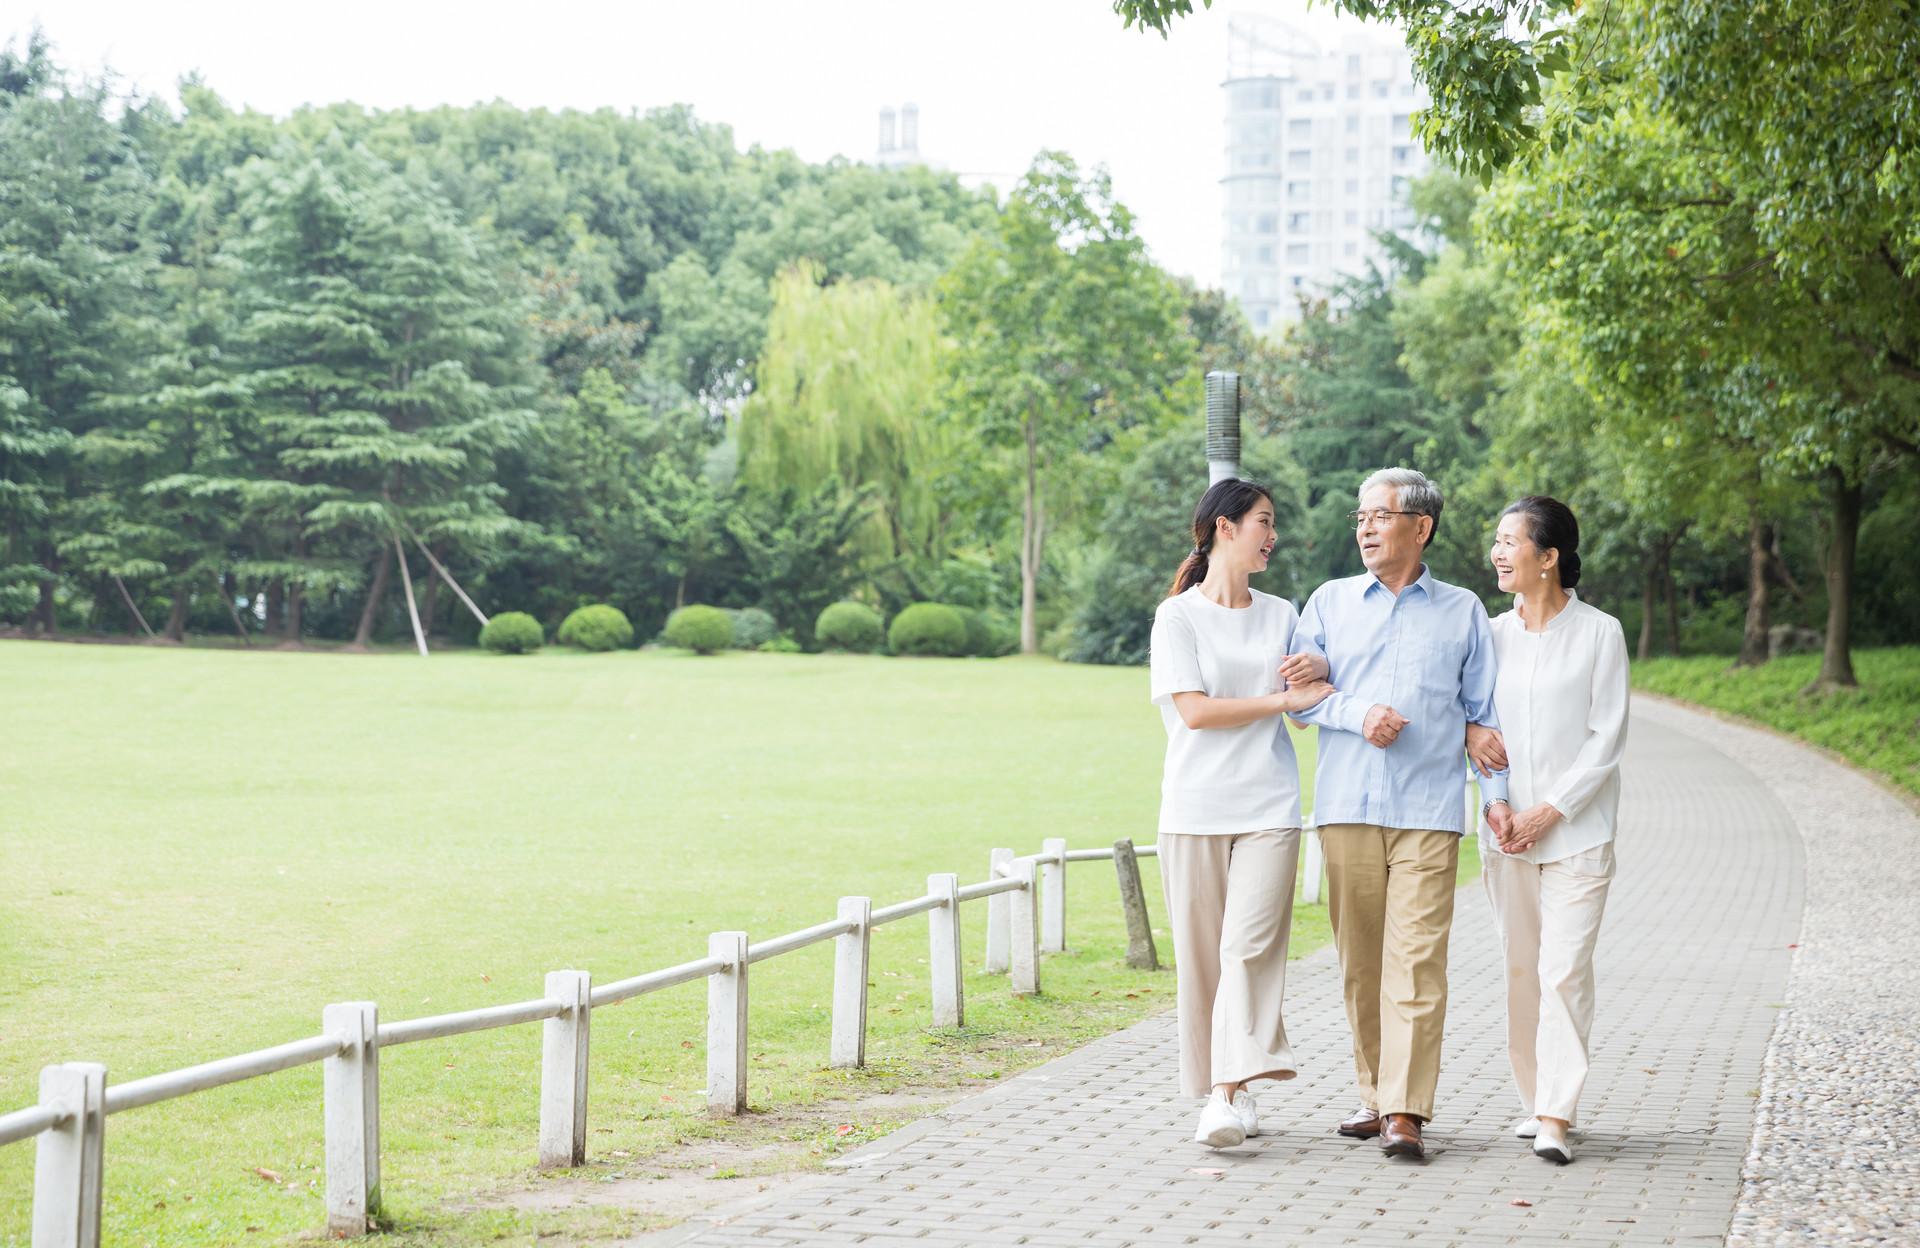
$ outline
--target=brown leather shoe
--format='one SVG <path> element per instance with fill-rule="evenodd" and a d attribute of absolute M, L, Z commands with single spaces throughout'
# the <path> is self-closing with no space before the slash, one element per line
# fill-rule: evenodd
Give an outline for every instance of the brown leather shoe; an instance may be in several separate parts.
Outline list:
<path fill-rule="evenodd" d="M 1381 1118 L 1375 1110 L 1363 1107 L 1353 1115 L 1339 1124 L 1336 1129 L 1339 1134 L 1353 1138 L 1373 1138 L 1381 1133 Z"/>
<path fill-rule="evenodd" d="M 1419 1159 L 1425 1157 L 1420 1118 L 1407 1114 L 1388 1114 L 1382 1121 L 1380 1133 L 1383 1150 L 1387 1155 Z"/>

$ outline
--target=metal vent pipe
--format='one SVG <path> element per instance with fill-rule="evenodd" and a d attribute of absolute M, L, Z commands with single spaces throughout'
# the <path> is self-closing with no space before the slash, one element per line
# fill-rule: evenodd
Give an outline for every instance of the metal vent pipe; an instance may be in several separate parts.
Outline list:
<path fill-rule="evenodd" d="M 1226 479 L 1239 477 L 1241 468 L 1240 376 L 1237 372 L 1216 370 L 1205 375 L 1206 414 L 1206 452 L 1210 485 Z"/>

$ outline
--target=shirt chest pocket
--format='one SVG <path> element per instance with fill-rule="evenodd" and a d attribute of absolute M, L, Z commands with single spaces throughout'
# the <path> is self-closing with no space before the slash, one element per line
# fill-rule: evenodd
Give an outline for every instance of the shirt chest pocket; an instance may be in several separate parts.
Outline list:
<path fill-rule="evenodd" d="M 1467 645 L 1466 640 L 1433 635 L 1421 635 L 1414 638 L 1410 656 L 1415 666 L 1414 679 L 1424 695 L 1453 701 L 1459 695 L 1462 669 Z"/>

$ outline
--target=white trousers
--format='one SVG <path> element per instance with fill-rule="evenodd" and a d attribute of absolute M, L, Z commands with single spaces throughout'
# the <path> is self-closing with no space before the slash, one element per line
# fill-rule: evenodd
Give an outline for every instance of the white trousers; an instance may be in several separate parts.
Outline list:
<path fill-rule="evenodd" d="M 1237 835 L 1160 834 L 1157 842 L 1162 882 L 1170 916 L 1176 965 L 1180 1079 L 1185 1095 L 1206 1097 L 1216 1084 L 1241 1083 L 1256 1077 L 1292 1078 L 1296 1070 L 1281 1016 L 1299 848 L 1299 828 L 1259 830 Z"/>
<path fill-rule="evenodd" d="M 1509 1051 L 1516 1089 L 1527 1114 L 1577 1122 L 1577 1107 L 1589 1070 L 1589 1038 L 1595 1003 L 1594 951 L 1615 866 L 1611 844 L 1554 862 L 1538 865 L 1489 850 L 1483 852 L 1483 879 L 1504 946 L 1506 972 Z"/>

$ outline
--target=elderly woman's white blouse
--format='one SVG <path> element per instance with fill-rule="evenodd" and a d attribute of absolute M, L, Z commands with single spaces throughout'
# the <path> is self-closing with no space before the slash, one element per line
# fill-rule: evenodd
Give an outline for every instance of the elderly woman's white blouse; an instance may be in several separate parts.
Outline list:
<path fill-rule="evenodd" d="M 1552 862 L 1610 843 L 1614 839 L 1620 792 L 1619 764 L 1625 746 L 1629 693 L 1628 658 L 1622 625 L 1615 618 L 1581 601 L 1570 591 L 1570 602 L 1541 632 L 1529 632 L 1514 609 L 1491 621 L 1497 667 L 1495 704 L 1509 759 L 1511 804 L 1516 813 L 1545 800 L 1564 816 L 1532 849 L 1514 856 L 1537 864 Z M 1482 835 L 1487 853 L 1498 852 L 1483 823 Z"/>

